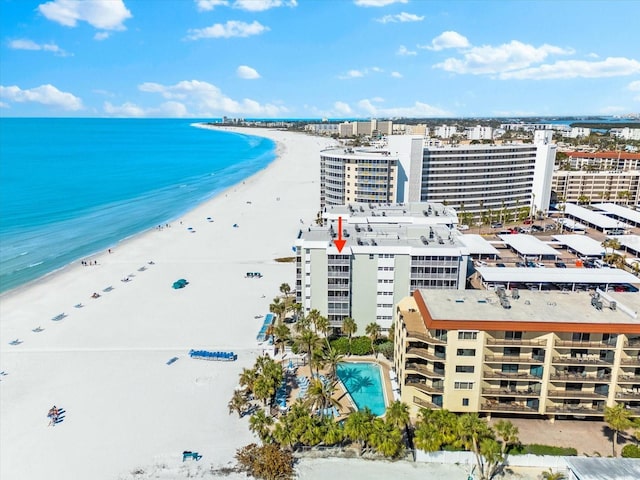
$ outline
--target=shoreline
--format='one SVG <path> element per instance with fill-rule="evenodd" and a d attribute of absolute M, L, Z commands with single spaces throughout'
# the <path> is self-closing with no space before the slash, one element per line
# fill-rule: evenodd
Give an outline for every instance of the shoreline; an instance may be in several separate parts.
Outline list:
<path fill-rule="evenodd" d="M 168 224 L 179 221 L 181 217 L 187 215 L 194 210 L 237 187 L 249 179 L 261 174 L 271 167 L 272 164 L 277 161 L 281 155 L 286 149 L 281 143 L 263 134 L 270 129 L 259 129 L 244 127 L 217 127 L 201 122 L 188 124 L 193 128 L 222 130 L 239 135 L 246 136 L 256 136 L 271 139 L 275 145 L 273 152 L 274 158 L 267 165 L 248 177 L 223 189 L 217 193 L 213 193 L 203 201 L 196 204 L 181 213 L 173 217 L 169 217 L 163 220 L 162 224 Z M 106 247 L 83 256 L 27 282 L 0 293 L 0 301 L 13 294 L 24 289 L 32 287 L 40 282 L 44 282 L 56 275 L 60 274 L 67 269 L 82 266 L 81 262 L 87 260 L 93 260 L 102 255 L 110 249 L 120 248 L 120 247 L 142 235 L 155 231 L 158 227 L 152 226 L 143 230 L 131 234 Z M 262 131 L 263 135 L 250 133 L 251 130 L 257 130 Z"/>
<path fill-rule="evenodd" d="M 82 266 L 81 261 L 0 296 L 0 369 L 8 374 L 0 377 L 0 477 L 16 479 L 47 478 L 54 480 L 87 476 L 100 480 L 117 478 L 156 462 L 182 468 L 182 450 L 197 451 L 204 456 L 199 465 L 223 466 L 232 460 L 236 449 L 254 441 L 245 418 L 229 415 L 227 405 L 242 369 L 250 367 L 261 350 L 255 339 L 263 320 L 254 317 L 266 313 L 282 282 L 295 286 L 295 270 L 291 263 L 276 263 L 275 258 L 289 256 L 301 221 L 312 222 L 319 208 L 319 151 L 334 141 L 291 132 L 223 127 L 227 130 L 275 140 L 277 157 L 268 166 L 176 218 L 168 229 L 143 231 L 94 256 L 98 266 Z M 197 349 L 233 351 L 239 356 L 236 362 L 211 362 L 189 358 L 188 350 Z M 67 411 L 64 421 L 55 427 L 47 427 L 46 413 L 53 404 Z M 190 285 L 176 291 L 170 287 L 177 278 L 186 278 Z M 246 271 L 263 273 L 260 279 L 245 279 Z"/>

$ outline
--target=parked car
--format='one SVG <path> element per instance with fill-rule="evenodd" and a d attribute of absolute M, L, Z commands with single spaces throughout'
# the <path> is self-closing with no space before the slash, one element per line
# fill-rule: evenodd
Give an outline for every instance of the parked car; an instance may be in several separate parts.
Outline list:
<path fill-rule="evenodd" d="M 502 227 L 502 223 L 498 222 L 493 222 L 492 224 L 491 222 L 491 227 L 494 228 L 500 228 Z"/>
<path fill-rule="evenodd" d="M 540 262 L 537 262 L 536 265 L 536 267 L 541 268 L 545 268 L 545 264 Z"/>
<path fill-rule="evenodd" d="M 543 227 L 536 225 L 532 225 L 531 228 L 532 231 L 540 232 L 544 231 Z"/>
<path fill-rule="evenodd" d="M 555 262 L 555 266 L 558 268 L 567 268 L 566 264 L 564 262 L 558 261 L 559 262 Z"/>
<path fill-rule="evenodd" d="M 456 228 L 461 231 L 464 231 L 469 230 L 470 227 L 467 225 L 461 224 L 457 224 Z"/>
<path fill-rule="evenodd" d="M 525 263 L 521 262 L 516 262 L 516 267 L 526 267 Z"/>
<path fill-rule="evenodd" d="M 523 223 L 526 225 L 532 224 L 534 222 L 530 219 L 525 219 Z"/>
<path fill-rule="evenodd" d="M 507 266 L 503 263 L 498 263 L 497 262 L 496 267 L 504 268 Z"/>
<path fill-rule="evenodd" d="M 526 263 L 526 267 L 531 268 L 535 268 L 536 266 L 536 264 L 535 263 L 531 261 L 527 261 Z"/>

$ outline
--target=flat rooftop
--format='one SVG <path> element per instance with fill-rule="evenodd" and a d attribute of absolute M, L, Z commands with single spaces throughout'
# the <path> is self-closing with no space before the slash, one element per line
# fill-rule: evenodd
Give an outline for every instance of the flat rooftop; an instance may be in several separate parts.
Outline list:
<path fill-rule="evenodd" d="M 599 203 L 597 204 L 592 204 L 592 208 L 593 207 L 599 210 L 604 214 L 610 214 L 615 215 L 633 222 L 640 225 L 640 212 L 621 205 L 610 203 Z"/>
<path fill-rule="evenodd" d="M 584 256 L 597 257 L 601 257 L 605 254 L 605 250 L 601 243 L 585 235 L 578 235 L 571 234 L 567 235 L 552 235 L 552 238 L 562 245 Z"/>
<path fill-rule="evenodd" d="M 502 307 L 498 296 L 495 292 L 479 290 L 421 290 L 419 290 L 433 320 L 534 322 L 618 324 L 622 323 L 640 325 L 637 313 L 640 308 L 640 295 L 633 293 L 615 293 L 609 292 L 603 295 L 603 308 L 599 311 L 591 305 L 591 294 L 587 292 L 533 292 L 526 290 L 519 290 L 519 299 L 512 298 L 512 292 L 507 291 L 506 295 L 511 308 L 507 309 Z M 610 310 L 608 298 L 618 303 L 616 310 Z M 636 314 L 636 319 L 624 311 L 625 309 Z"/>
<path fill-rule="evenodd" d="M 362 203 L 342 205 L 327 205 L 323 213 L 324 219 L 335 220 L 340 216 L 348 223 L 425 223 L 458 224 L 456 209 L 447 207 L 440 203 L 420 202 L 412 202 L 410 203 L 386 203 L 382 204 L 372 203 Z"/>
<path fill-rule="evenodd" d="M 361 224 L 343 224 L 343 238 L 347 242 L 345 247 L 357 252 L 359 247 L 409 247 L 441 250 L 443 255 L 459 255 L 462 248 L 467 255 L 466 246 L 460 241 L 458 233 L 443 225 L 430 225 L 432 226 L 393 223 Z M 318 227 L 309 227 L 302 231 L 300 239 L 306 242 L 313 242 L 326 243 L 329 247 L 333 239 L 337 237 L 337 221 L 328 226 Z M 336 236 L 331 235 L 332 230 Z M 322 246 L 316 244 L 317 248 Z"/>
<path fill-rule="evenodd" d="M 565 214 L 570 215 L 595 226 L 602 229 L 616 229 L 631 228 L 631 226 L 620 221 L 605 215 L 572 203 L 565 203 Z"/>
<path fill-rule="evenodd" d="M 520 255 L 524 257 L 537 257 L 541 255 L 548 256 L 552 256 L 556 257 L 560 255 L 558 251 L 551 247 L 546 243 L 531 235 L 521 234 L 504 234 L 497 237 Z"/>
<path fill-rule="evenodd" d="M 500 256 L 500 252 L 488 241 L 482 236 L 478 234 L 473 234 L 465 233 L 459 236 L 460 240 L 468 249 L 470 254 L 475 255 L 489 255 Z"/>
<path fill-rule="evenodd" d="M 502 268 L 501 267 L 475 267 L 485 283 L 542 283 L 579 284 L 637 284 L 640 280 L 632 274 L 621 269 L 613 268 L 538 268 L 508 267 Z"/>

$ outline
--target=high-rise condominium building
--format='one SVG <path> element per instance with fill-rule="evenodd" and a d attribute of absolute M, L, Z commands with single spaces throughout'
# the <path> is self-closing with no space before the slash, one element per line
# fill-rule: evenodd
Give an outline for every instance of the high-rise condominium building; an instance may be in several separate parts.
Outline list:
<path fill-rule="evenodd" d="M 385 330 L 391 326 L 394 304 L 417 288 L 450 289 L 464 289 L 467 275 L 468 250 L 458 239 L 459 233 L 453 228 L 457 221 L 456 211 L 439 204 L 371 205 L 328 206 L 324 212 L 325 226 L 301 230 L 296 245 L 296 297 L 306 313 L 315 308 L 328 318 L 333 327 L 339 327 L 345 317 L 352 317 L 358 325 L 358 331 L 363 333 L 367 324 L 375 321 Z M 347 242 L 341 252 L 332 241 L 339 237 L 339 225 L 342 221 L 342 236 Z"/>
<path fill-rule="evenodd" d="M 422 407 L 447 409 L 454 412 L 479 412 L 487 415 L 498 414 L 578 418 L 604 417 L 604 407 L 622 403 L 635 417 L 640 415 L 640 322 L 636 313 L 640 308 L 640 297 L 635 293 L 539 292 L 513 290 L 509 291 L 453 290 L 418 290 L 398 303 L 395 313 L 395 343 L 394 364 L 403 401 L 408 404 L 413 416 Z"/>
<path fill-rule="evenodd" d="M 492 213 L 495 218 L 512 215 L 526 209 L 545 212 L 549 206 L 556 146 L 551 143 L 552 131 L 536 131 L 533 143 L 525 144 L 481 145 L 450 145 L 446 146 L 428 145 L 421 136 L 397 135 L 388 136 L 386 147 L 368 148 L 331 149 L 321 152 L 321 207 L 348 203 L 425 202 L 443 203 L 457 209 L 463 221 Z"/>

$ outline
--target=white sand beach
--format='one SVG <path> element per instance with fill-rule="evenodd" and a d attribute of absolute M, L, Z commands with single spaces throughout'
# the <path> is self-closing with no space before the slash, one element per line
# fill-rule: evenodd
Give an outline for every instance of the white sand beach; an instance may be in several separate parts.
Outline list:
<path fill-rule="evenodd" d="M 255 440 L 244 419 L 228 414 L 227 404 L 242 368 L 250 366 L 261 351 L 255 339 L 263 320 L 253 317 L 268 313 L 268 307 L 283 281 L 295 286 L 295 263 L 275 263 L 274 258 L 291 256 L 298 230 L 314 220 L 319 207 L 319 150 L 333 143 L 330 139 L 264 129 L 232 129 L 246 134 L 266 136 L 278 142 L 278 158 L 262 171 L 170 223 L 170 227 L 148 231 L 87 260 L 99 263 L 95 266 L 83 266 L 79 262 L 30 285 L 8 293 L 0 298 L 0 402 L 0 477 L 4 479 L 104 479 L 127 478 L 134 470 L 149 471 L 159 465 L 172 472 L 183 472 L 182 450 L 198 451 L 203 457 L 198 463 L 183 468 L 211 469 L 231 462 L 236 449 Z M 190 359 L 188 351 L 198 349 L 235 351 L 237 362 L 214 362 Z M 54 427 L 48 426 L 47 412 L 53 404 L 65 411 L 63 421 Z M 183 277 L 190 282 L 184 289 L 172 290 L 172 283 Z M 245 278 L 245 272 L 262 272 L 262 278 Z M 64 313 L 62 320 L 51 319 Z"/>

